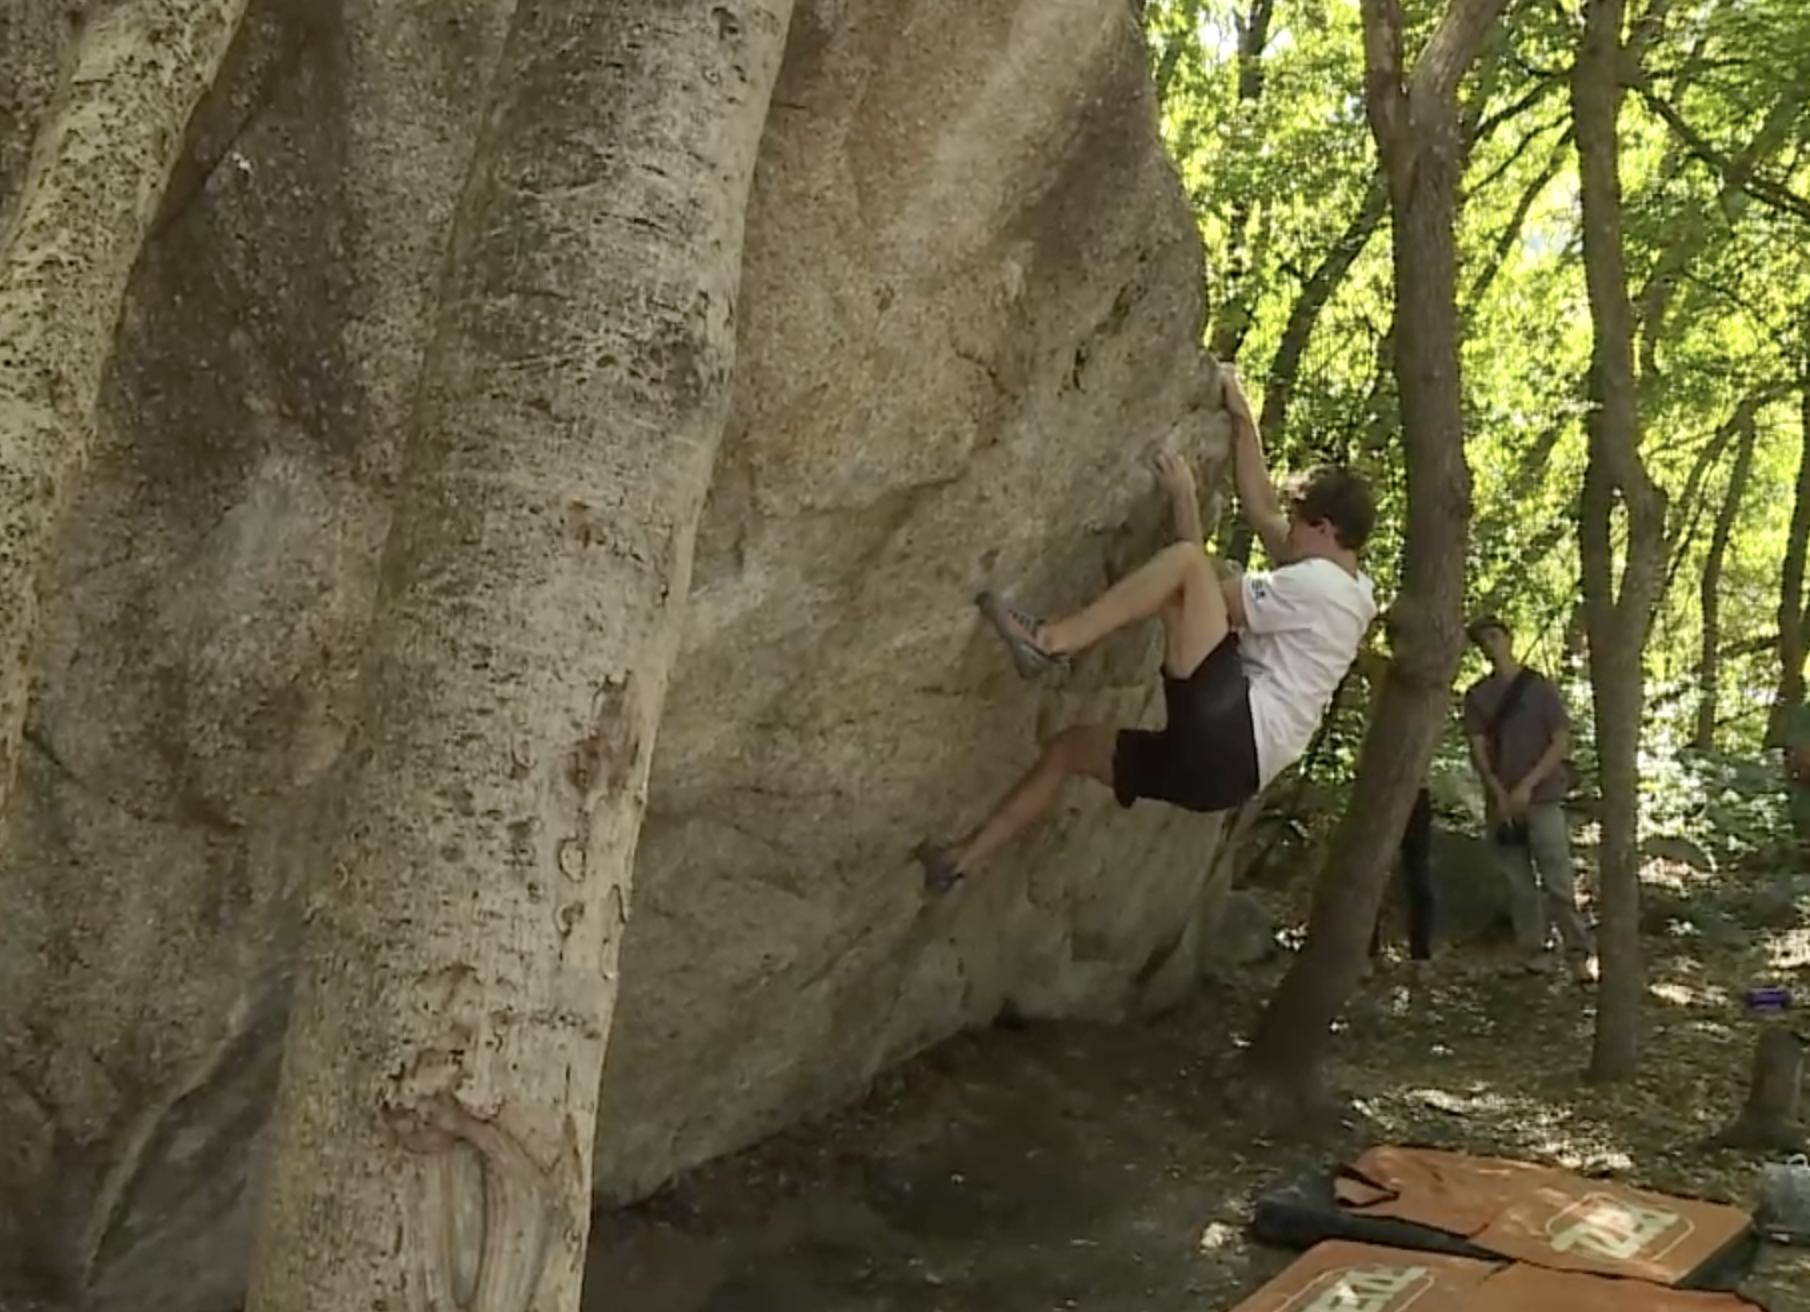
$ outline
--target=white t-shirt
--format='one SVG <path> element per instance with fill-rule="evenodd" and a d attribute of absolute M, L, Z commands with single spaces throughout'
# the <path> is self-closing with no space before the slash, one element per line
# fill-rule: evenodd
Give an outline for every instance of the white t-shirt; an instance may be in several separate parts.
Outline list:
<path fill-rule="evenodd" d="M 1240 655 L 1248 680 L 1260 785 L 1265 787 L 1305 751 L 1339 684 L 1355 660 L 1361 640 L 1378 612 L 1371 580 L 1361 573 L 1354 577 L 1332 561 L 1316 557 L 1283 566 L 1271 572 L 1245 575 L 1241 584 L 1247 626 L 1241 634 Z"/>

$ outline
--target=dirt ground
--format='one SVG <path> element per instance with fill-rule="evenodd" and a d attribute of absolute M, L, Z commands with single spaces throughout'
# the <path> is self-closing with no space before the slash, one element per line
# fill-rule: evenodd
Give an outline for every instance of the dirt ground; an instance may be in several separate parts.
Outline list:
<path fill-rule="evenodd" d="M 1255 1247 L 1243 1233 L 1255 1192 L 1376 1141 L 1424 1144 L 1545 1161 L 1674 1192 L 1750 1205 L 1762 1158 L 1693 1148 L 1739 1105 L 1759 1023 L 1741 1004 L 1749 984 L 1782 978 L 1810 986 L 1810 932 L 1786 930 L 1710 935 L 1679 926 L 1648 940 L 1653 962 L 1652 1022 L 1643 1079 L 1613 1091 L 1584 1085 L 1578 1076 L 1591 1046 L 1591 991 L 1568 981 L 1516 975 L 1484 950 L 1458 949 L 1416 977 L 1398 962 L 1378 969 L 1342 1028 L 1339 1077 L 1355 1109 L 1342 1141 L 1305 1145 L 1257 1141 L 1224 1111 L 1218 1092 L 1282 962 L 1213 988 L 1157 1021 L 1114 1027 L 1063 1024 L 963 1035 L 893 1074 L 852 1110 L 700 1171 L 643 1205 L 598 1217 L 587 1281 L 586 1308 L 626 1312 L 1221 1312 L 1289 1263 L 1291 1254 Z M 1810 1312 L 1810 1250 L 1769 1248 L 1744 1292 L 1774 1312 Z M 1687 896 L 1736 900 L 1743 891 L 1723 879 L 1714 894 L 1685 888 Z"/>

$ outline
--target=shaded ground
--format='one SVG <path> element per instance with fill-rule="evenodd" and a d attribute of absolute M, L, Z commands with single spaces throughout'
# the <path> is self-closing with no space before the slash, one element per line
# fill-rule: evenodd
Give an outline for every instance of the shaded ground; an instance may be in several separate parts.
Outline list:
<path fill-rule="evenodd" d="M 1269 1183 L 1380 1138 L 1543 1160 L 1676 1192 L 1750 1205 L 1760 1159 L 1691 1148 L 1739 1105 L 1758 1023 L 1743 1010 L 1740 991 L 1763 978 L 1810 978 L 1810 935 L 1794 930 L 1748 934 L 1740 947 L 1686 923 L 1654 937 L 1654 1021 L 1645 1078 L 1625 1089 L 1590 1089 L 1578 1077 L 1591 1043 L 1590 991 L 1566 982 L 1509 975 L 1484 952 L 1455 954 L 1416 982 L 1399 966 L 1380 971 L 1353 1008 L 1342 1037 L 1342 1083 L 1355 1095 L 1357 1115 L 1343 1141 L 1314 1148 L 1255 1141 L 1223 1112 L 1216 1093 L 1279 963 L 1151 1023 L 1122 1027 L 1059 1025 L 963 1036 L 891 1076 L 857 1109 L 701 1171 L 647 1204 L 598 1218 L 585 1305 L 614 1312 L 1211 1312 L 1229 1308 L 1292 1259 L 1251 1245 L 1242 1232 L 1253 1194 Z M 1770 1250 L 1746 1291 L 1776 1312 L 1810 1312 L 1810 1250 Z M 1707 923 L 1734 924 L 1755 890 L 1724 880 L 1713 895 L 1679 884 L 1673 895 L 1697 905 Z"/>

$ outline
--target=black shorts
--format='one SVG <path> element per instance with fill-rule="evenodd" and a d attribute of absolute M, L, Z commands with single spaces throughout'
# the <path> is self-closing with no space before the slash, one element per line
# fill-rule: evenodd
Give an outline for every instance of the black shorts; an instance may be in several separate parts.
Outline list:
<path fill-rule="evenodd" d="M 1186 680 L 1163 674 L 1167 722 L 1161 731 L 1126 729 L 1117 735 L 1113 765 L 1113 788 L 1120 805 L 1128 807 L 1141 798 L 1160 801 L 1194 812 L 1209 813 L 1230 810 L 1256 795 L 1260 787 L 1248 682 L 1240 657 L 1237 635 L 1229 633 Z"/>

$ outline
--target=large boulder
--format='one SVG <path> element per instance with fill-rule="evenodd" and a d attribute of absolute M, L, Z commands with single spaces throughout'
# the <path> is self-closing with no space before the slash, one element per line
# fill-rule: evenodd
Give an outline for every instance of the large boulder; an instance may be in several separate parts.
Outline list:
<path fill-rule="evenodd" d="M 1033 757 L 1037 734 L 1076 714 L 1133 719 L 1149 714 L 1155 655 L 1142 634 L 1083 662 L 1066 693 L 1025 687 L 973 615 L 973 591 L 993 581 L 1042 610 L 1075 604 L 1159 541 L 1163 510 L 1152 495 L 1131 501 L 1140 455 L 1182 419 L 1217 407 L 1195 344 L 1202 270 L 1192 219 L 1158 137 L 1141 42 L 1124 3 L 975 5 L 956 0 L 807 5 L 797 16 L 763 151 L 749 230 L 736 406 L 706 515 L 685 649 L 662 723 L 605 1086 L 598 1171 L 611 1198 L 636 1197 L 679 1169 L 849 1095 L 885 1063 L 1009 1005 L 1020 1014 L 1114 1013 L 1130 1002 L 1139 973 L 1190 916 L 1211 854 L 1214 824 L 1142 808 L 1128 815 L 1077 788 L 1072 817 L 948 902 L 925 903 L 906 855 L 915 839 L 969 822 Z M 1223 442 L 1222 424 L 1197 422 L 1194 433 Z"/>
<path fill-rule="evenodd" d="M 1442 950 L 1460 950 L 1466 945 L 1496 941 L 1512 937 L 1512 910 L 1510 885 L 1490 843 L 1477 833 L 1435 825 L 1431 836 L 1430 863 L 1434 893 L 1436 945 Z M 1391 884 L 1391 900 L 1403 896 L 1400 879 Z"/>
<path fill-rule="evenodd" d="M 638 1197 L 683 1169 L 851 1096 L 884 1065 L 995 1014 L 1115 1016 L 1168 1001 L 1196 975 L 1212 912 L 1215 823 L 1075 793 L 1059 823 L 964 891 L 928 902 L 905 856 L 913 840 L 964 824 L 1031 759 L 1038 734 L 1071 717 L 1154 718 L 1154 644 L 1137 634 L 1088 657 L 1061 689 L 1026 687 L 974 621 L 970 596 L 991 581 L 1040 609 L 1076 604 L 1156 545 L 1164 520 L 1139 460 L 1159 440 L 1223 456 L 1226 424 L 1199 348 L 1201 257 L 1187 202 L 1161 150 L 1134 14 L 1122 0 L 977 6 L 956 0 L 805 0 L 765 140 L 749 229 L 736 403 L 700 541 L 687 640 L 660 734 L 608 1067 L 597 1164 L 607 1198 Z M 330 6 L 258 0 L 216 92 L 204 106 L 122 318 L 89 468 L 69 514 L 47 602 L 25 763 L 0 847 L 0 1267 L 36 1275 L 102 1311 L 230 1308 L 242 1283 L 259 1140 L 279 1061 L 299 925 L 295 895 L 332 827 L 320 804 L 357 706 L 358 668 L 387 515 L 388 477 L 505 5 L 474 0 Z M 0 124 L 0 184 L 16 180 L 18 117 Z M 8 19 L 52 12 L 34 0 L 2 0 Z"/>

